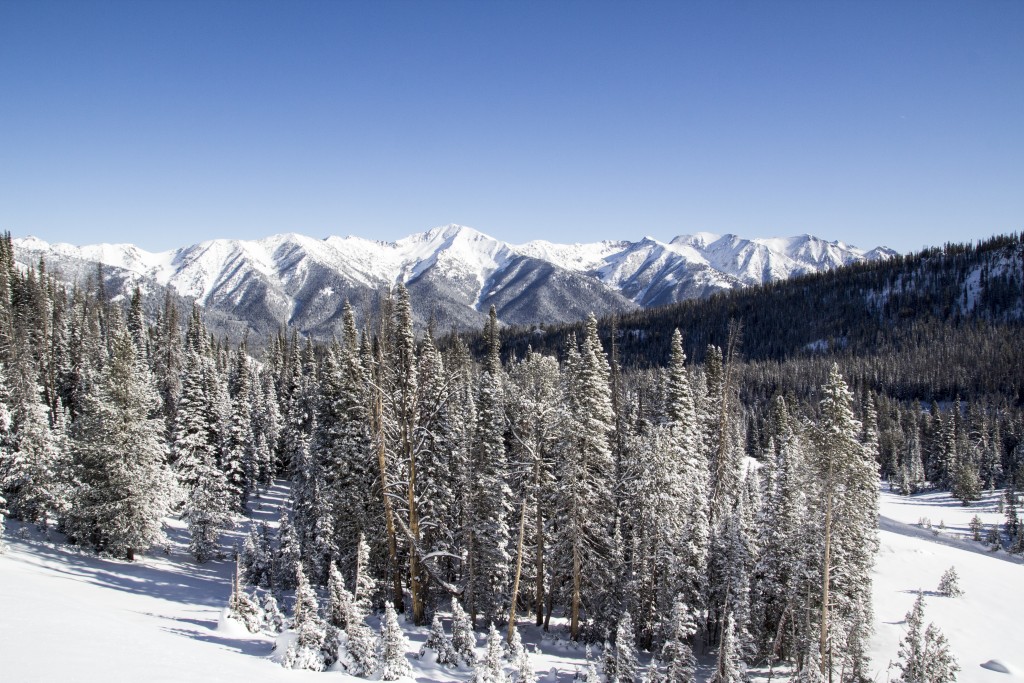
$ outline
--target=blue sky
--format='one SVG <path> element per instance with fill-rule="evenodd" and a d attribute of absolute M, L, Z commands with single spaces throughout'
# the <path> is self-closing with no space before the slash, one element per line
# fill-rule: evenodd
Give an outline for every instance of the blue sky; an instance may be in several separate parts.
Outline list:
<path fill-rule="evenodd" d="M 130 241 L 155 251 L 214 237 L 253 238 L 286 231 L 391 239 L 453 221 L 510 241 L 662 237 L 704 230 L 754 236 L 811 233 L 864 246 L 884 244 L 903 250 L 1024 228 L 1024 2 L 497 2 L 117 2 L 0 0 L 0 230 L 75 243 Z"/>

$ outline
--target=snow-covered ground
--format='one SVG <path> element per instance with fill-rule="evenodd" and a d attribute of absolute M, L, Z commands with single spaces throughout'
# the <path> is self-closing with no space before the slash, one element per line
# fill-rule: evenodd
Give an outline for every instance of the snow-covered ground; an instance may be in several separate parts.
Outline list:
<path fill-rule="evenodd" d="M 269 658 L 274 641 L 268 636 L 249 634 L 240 628 L 217 628 L 230 591 L 231 561 L 196 565 L 187 554 L 182 524 L 171 519 L 169 554 L 155 553 L 132 563 L 99 558 L 45 538 L 38 531 L 7 522 L 7 554 L 0 556 L 0 680 L 13 682 L 58 681 L 271 681 L 356 680 L 339 673 L 318 673 L 285 670 Z M 961 667 L 959 681 L 993 683 L 1024 680 L 1024 629 L 1018 620 L 1024 604 L 1019 587 L 1024 579 L 1024 565 L 1004 552 L 991 553 L 983 545 L 956 537 L 969 534 L 967 523 L 977 512 L 987 524 L 1000 521 L 994 495 L 966 509 L 945 494 L 931 493 L 905 498 L 882 491 L 881 550 L 875 573 L 876 633 L 871 645 L 875 680 L 886 681 L 897 673 L 888 669 L 904 630 L 903 620 L 920 588 L 926 595 L 926 621 L 934 621 L 947 636 Z M 543 640 L 534 626 L 519 622 L 527 647 L 540 648 L 533 661 L 542 681 L 568 683 L 584 664 L 584 651 L 563 641 Z M 424 630 L 405 627 L 417 681 L 425 683 L 458 683 L 470 680 L 469 670 L 450 670 L 413 659 L 426 634 Z M 942 572 L 955 565 L 965 595 L 957 599 L 934 594 Z M 263 497 L 255 519 L 275 520 L 284 490 L 278 487 Z M 1010 675 L 981 666 L 994 659 L 1012 671 Z M 229 543 L 241 541 L 247 529 L 243 524 L 226 538 Z M 932 519 L 933 530 L 916 526 L 922 516 Z M 941 520 L 947 530 L 932 533 Z M 706 658 L 700 673 L 709 674 Z"/>
<path fill-rule="evenodd" d="M 991 553 L 984 544 L 970 540 L 969 521 L 977 513 L 986 525 L 1004 521 L 997 508 L 998 492 L 986 493 L 984 499 L 965 508 L 947 493 L 933 492 L 904 497 L 883 490 L 880 506 L 880 549 L 874 575 L 874 600 L 876 627 L 871 649 L 876 681 L 885 681 L 897 675 L 897 671 L 886 671 L 890 660 L 895 660 L 899 642 L 905 631 L 904 619 L 920 589 L 925 593 L 925 622 L 933 622 L 945 633 L 961 668 L 957 681 L 964 683 L 992 683 L 1024 680 L 1024 629 L 1019 618 L 1024 606 L 1024 597 L 1019 588 L 1024 578 L 1024 565 L 1021 560 L 1002 551 Z M 956 568 L 964 595 L 957 598 L 944 597 L 935 593 L 941 576 L 951 566 Z M 1012 673 L 1001 673 L 981 666 L 993 660 L 1000 662 Z M 917 526 L 921 518 L 931 519 L 932 528 Z M 941 521 L 946 529 L 937 528 Z"/>

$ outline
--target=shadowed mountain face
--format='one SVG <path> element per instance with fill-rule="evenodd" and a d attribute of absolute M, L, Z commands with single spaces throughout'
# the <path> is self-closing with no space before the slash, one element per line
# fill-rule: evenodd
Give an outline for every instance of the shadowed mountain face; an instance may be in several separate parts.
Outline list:
<path fill-rule="evenodd" d="M 578 320 L 591 311 L 603 315 L 709 296 L 715 292 L 820 271 L 856 261 L 886 258 L 894 253 L 882 247 L 868 252 L 837 242 L 827 242 L 811 236 L 754 240 L 703 233 L 678 237 L 666 243 L 653 239 L 565 245 L 539 241 L 518 245 L 508 244 L 467 227 L 448 225 L 389 243 L 354 237 L 331 237 L 321 240 L 291 233 L 252 241 L 214 240 L 163 253 L 148 253 L 132 245 L 98 245 L 79 247 L 27 238 L 14 240 L 17 258 L 26 265 L 44 258 L 51 269 L 74 282 L 103 262 L 108 283 L 123 295 L 136 285 L 150 295 L 167 290 L 195 300 L 224 319 L 245 322 L 259 335 L 290 325 L 311 336 L 326 338 L 339 332 L 342 306 L 348 299 L 363 319 L 377 308 L 381 292 L 401 281 L 408 287 L 422 326 L 432 317 L 438 330 L 480 328 L 491 304 L 505 324 L 557 323 Z"/>

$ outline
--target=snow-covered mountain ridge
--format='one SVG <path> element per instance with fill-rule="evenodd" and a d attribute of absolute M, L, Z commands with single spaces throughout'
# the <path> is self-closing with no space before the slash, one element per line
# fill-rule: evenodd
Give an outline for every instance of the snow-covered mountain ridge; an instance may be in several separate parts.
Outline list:
<path fill-rule="evenodd" d="M 830 242 L 808 235 L 786 238 L 754 239 L 706 233 L 679 236 L 665 243 L 649 236 L 637 241 L 605 241 L 586 244 L 559 244 L 540 240 L 512 245 L 465 226 L 446 225 L 388 243 L 353 236 L 318 239 L 290 232 L 256 240 L 211 240 L 165 252 L 151 253 L 130 244 L 69 245 L 48 243 L 33 237 L 14 239 L 16 251 L 23 262 L 36 262 L 40 256 L 60 268 L 62 261 L 100 263 L 131 274 L 130 280 L 164 285 L 203 304 L 261 324 L 296 324 L 306 332 L 330 334 L 344 299 L 367 303 L 379 288 L 402 281 L 438 321 L 456 327 L 475 326 L 491 304 L 495 305 L 505 323 L 560 322 L 579 318 L 592 310 L 599 313 L 665 304 L 709 295 L 717 291 L 787 278 L 859 261 L 886 258 L 895 252 L 881 247 L 868 252 L 837 241 Z"/>

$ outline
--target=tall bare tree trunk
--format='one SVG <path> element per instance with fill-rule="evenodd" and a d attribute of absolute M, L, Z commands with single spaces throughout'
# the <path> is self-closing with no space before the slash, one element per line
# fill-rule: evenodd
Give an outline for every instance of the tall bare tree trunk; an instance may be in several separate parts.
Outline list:
<path fill-rule="evenodd" d="M 579 547 L 577 542 L 573 549 L 573 590 L 571 608 L 570 638 L 574 641 L 578 640 L 579 632 L 579 616 L 581 597 L 581 563 Z"/>
<path fill-rule="evenodd" d="M 409 555 L 409 580 L 414 624 L 421 625 L 425 622 L 425 606 L 417 551 L 413 551 Z M 415 455 L 411 443 L 407 440 L 406 446 L 408 453 L 409 469 L 408 496 L 409 518 L 409 530 L 414 542 L 418 544 L 420 539 L 418 513 L 415 495 L 416 469 Z"/>
<path fill-rule="evenodd" d="M 507 638 L 507 642 L 511 643 L 512 639 L 512 635 L 516 627 L 516 612 L 521 574 L 524 545 L 525 526 L 526 516 L 526 499 L 522 504 L 518 538 L 516 562 L 513 585 L 510 602 L 509 622 Z"/>
<path fill-rule="evenodd" d="M 383 423 L 383 402 L 381 391 L 377 388 L 375 395 L 373 414 L 384 511 L 389 560 L 392 575 L 393 587 L 393 594 L 392 598 L 396 611 L 404 611 L 404 606 L 400 570 L 398 566 L 396 534 L 392 506 L 388 491 L 387 457 Z"/>
<path fill-rule="evenodd" d="M 830 560 L 831 548 L 832 514 L 833 496 L 832 492 L 833 484 L 832 480 L 833 470 L 833 464 L 830 459 L 827 479 L 825 483 L 827 487 L 824 535 L 824 559 L 822 589 L 822 600 L 819 649 L 819 665 L 821 674 L 824 679 L 828 667 L 826 658 L 828 643 L 829 617 Z"/>
<path fill-rule="evenodd" d="M 538 485 L 537 505 L 536 514 L 536 529 L 537 539 L 536 544 L 535 567 L 536 577 L 535 581 L 536 597 L 536 626 L 542 626 L 544 622 L 544 541 L 543 518 L 541 512 L 541 505 Z"/>

